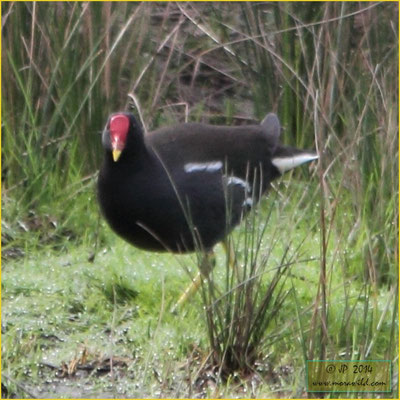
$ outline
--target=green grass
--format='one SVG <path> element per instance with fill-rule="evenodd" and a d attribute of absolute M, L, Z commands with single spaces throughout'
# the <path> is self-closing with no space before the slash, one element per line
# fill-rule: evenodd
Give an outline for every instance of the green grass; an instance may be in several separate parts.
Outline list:
<path fill-rule="evenodd" d="M 116 396 L 121 397 L 186 397 L 201 392 L 210 397 L 228 397 L 249 394 L 258 397 L 271 397 L 275 394 L 294 398 L 304 389 L 304 347 L 317 337 L 311 322 L 315 311 L 319 273 L 319 232 L 316 226 L 310 230 L 310 225 L 289 202 L 285 207 L 271 195 L 260 211 L 261 220 L 272 206 L 268 229 L 262 240 L 261 249 L 269 249 L 278 230 L 281 236 L 291 237 L 290 253 L 298 254 L 282 287 L 286 298 L 269 324 L 267 334 L 261 342 L 255 372 L 256 386 L 240 374 L 232 375 L 224 385 L 214 373 L 209 360 L 206 313 L 202 311 L 202 297 L 199 293 L 175 316 L 169 310 L 189 280 L 185 269 L 196 272 L 196 257 L 153 254 L 135 249 L 116 238 L 102 222 L 101 235 L 104 241 L 100 244 L 93 262 L 87 261 L 93 251 L 93 239 L 89 236 L 80 244 L 70 243 L 57 250 L 50 244 L 16 259 L 6 258 L 2 272 L 3 372 L 8 389 L 22 397 L 28 396 L 12 382 L 30 382 L 23 388 L 40 397 L 75 397 L 87 393 L 97 393 L 98 397 Z M 374 294 L 360 275 L 345 267 L 344 260 L 352 264 L 352 254 L 339 254 L 333 249 L 328 252 L 328 265 L 335 266 L 329 272 L 329 324 L 330 340 L 328 352 L 333 359 L 363 358 L 368 347 L 372 345 L 368 359 L 383 359 L 389 354 L 395 296 L 384 289 Z M 75 378 L 61 377 L 57 371 L 80 355 L 86 349 L 87 365 L 96 361 L 107 372 L 77 371 Z M 286 243 L 278 240 L 271 253 L 264 282 L 268 285 L 275 265 L 279 265 Z M 213 282 L 223 288 L 226 276 L 224 251 L 217 247 L 217 266 L 213 274 Z M 233 242 L 241 243 L 247 229 L 243 226 L 233 234 Z M 292 183 L 292 195 L 297 196 L 304 189 Z M 277 225 L 284 220 L 299 221 L 297 227 L 291 224 Z M 108 359 L 112 355 L 115 361 L 110 375 Z M 243 263 L 245 252 L 237 250 L 239 261 Z M 302 242 L 300 255 L 296 249 Z M 208 366 L 206 375 L 203 366 Z"/>
<path fill-rule="evenodd" d="M 2 3 L 2 382 L 8 392 L 1 397 L 194 397 L 307 397 L 304 384 L 306 359 L 391 359 L 397 377 L 398 331 L 398 9 L 396 3 L 140 3 Z M 318 165 L 303 167 L 279 181 L 255 215 L 256 224 L 242 224 L 233 236 L 240 272 L 228 269 L 222 249 L 217 247 L 217 266 L 211 278 L 177 316 L 168 312 L 197 270 L 196 256 L 179 257 L 141 252 L 117 239 L 100 217 L 94 188 L 102 155 L 100 134 L 110 112 L 127 109 L 135 97 L 135 112 L 140 111 L 147 129 L 187 120 L 234 125 L 259 122 L 269 110 L 277 113 L 283 125 L 282 142 L 304 148 L 317 148 L 321 157 Z M 291 262 L 272 294 L 270 305 L 260 320 L 261 335 L 252 364 L 232 369 L 221 379 L 224 349 L 244 338 L 237 332 L 223 330 L 251 310 L 257 309 L 286 251 Z M 252 240 L 257 238 L 269 218 L 255 265 L 251 263 Z M 78 369 L 75 376 L 68 376 L 67 366 L 80 359 L 83 366 L 97 365 L 100 371 Z M 246 301 L 254 275 L 245 275 L 253 269 L 260 273 L 254 300 Z M 390 398 L 399 396 L 396 381 Z"/>

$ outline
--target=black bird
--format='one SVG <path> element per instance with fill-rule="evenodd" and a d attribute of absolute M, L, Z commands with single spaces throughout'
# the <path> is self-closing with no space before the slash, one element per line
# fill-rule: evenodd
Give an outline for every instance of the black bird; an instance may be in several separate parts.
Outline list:
<path fill-rule="evenodd" d="M 134 246 L 151 251 L 185 253 L 199 249 L 207 253 L 239 223 L 243 215 L 251 209 L 267 191 L 271 182 L 287 171 L 301 164 L 318 158 L 317 153 L 280 145 L 279 138 L 281 129 L 278 117 L 270 112 L 259 125 L 237 126 L 216 126 L 199 123 L 185 123 L 156 130 L 145 135 L 141 126 L 132 114 L 120 112 L 111 115 L 103 132 L 102 141 L 105 151 L 105 156 L 98 180 L 98 197 L 103 214 L 113 230 Z"/>
<path fill-rule="evenodd" d="M 240 221 L 243 214 L 249 210 L 270 187 L 270 183 L 284 172 L 301 164 L 319 158 L 314 152 L 279 145 L 280 124 L 276 115 L 271 113 L 266 116 L 260 125 L 236 126 L 216 126 L 198 123 L 185 123 L 160 129 L 144 135 L 142 128 L 132 114 L 120 112 L 111 115 L 104 130 L 102 140 L 105 151 L 104 163 L 101 169 L 98 184 L 98 197 L 103 214 L 113 230 L 123 238 L 135 246 L 149 251 L 169 251 L 179 253 L 193 252 L 197 248 L 209 251 L 229 233 Z"/>

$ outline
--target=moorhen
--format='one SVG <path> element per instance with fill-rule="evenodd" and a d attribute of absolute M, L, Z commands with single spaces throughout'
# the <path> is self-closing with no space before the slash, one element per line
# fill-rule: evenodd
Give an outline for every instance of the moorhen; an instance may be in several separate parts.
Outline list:
<path fill-rule="evenodd" d="M 281 129 L 278 117 L 270 112 L 259 125 L 235 126 L 216 126 L 199 123 L 183 123 L 144 134 L 141 126 L 131 113 L 119 112 L 111 115 L 103 132 L 102 141 L 105 151 L 105 156 L 98 180 L 98 195 L 101 208 L 105 218 L 115 232 L 134 246 L 151 251 L 168 251 L 178 253 L 192 252 L 198 249 L 208 252 L 230 232 L 268 189 L 272 181 L 294 167 L 318 158 L 317 153 L 280 145 L 279 138 Z"/>

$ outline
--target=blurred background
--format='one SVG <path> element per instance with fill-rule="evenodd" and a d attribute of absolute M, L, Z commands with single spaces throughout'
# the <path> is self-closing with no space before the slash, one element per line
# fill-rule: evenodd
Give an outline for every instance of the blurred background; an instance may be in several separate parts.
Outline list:
<path fill-rule="evenodd" d="M 388 359 L 397 364 L 398 242 L 398 3 L 394 2 L 245 2 L 175 2 L 2 2 L 2 91 L 1 96 L 2 216 L 2 370 L 5 396 L 29 397 L 29 389 L 41 383 L 44 397 L 68 392 L 73 398 L 83 393 L 69 389 L 70 382 L 53 376 L 62 363 L 80 358 L 83 352 L 97 355 L 96 341 L 106 348 L 119 340 L 131 349 L 128 356 L 121 350 L 120 365 L 138 363 L 120 375 L 116 374 L 97 393 L 101 396 L 111 395 L 186 397 L 194 395 L 211 396 L 308 396 L 304 391 L 304 361 L 311 356 Z M 283 127 L 282 142 L 302 148 L 317 149 L 321 157 L 318 165 L 298 170 L 275 186 L 276 224 L 286 227 L 293 224 L 302 209 L 300 231 L 307 238 L 306 253 L 317 260 L 302 271 L 295 304 L 274 321 L 276 330 L 274 345 L 268 344 L 263 372 L 252 390 L 242 382 L 218 391 L 204 376 L 206 327 L 181 338 L 173 318 L 165 316 L 169 334 L 159 327 L 164 271 L 171 270 L 167 298 L 172 302 L 188 280 L 172 258 L 144 254 L 119 241 L 100 219 L 94 185 L 102 158 L 101 133 L 109 114 L 120 109 L 140 113 L 146 130 L 185 121 L 198 121 L 216 124 L 241 125 L 257 123 L 271 110 L 278 114 Z M 190 332 L 202 305 L 196 304 L 180 317 Z M 172 356 L 160 348 L 161 361 L 152 355 L 150 345 L 170 343 Z M 194 379 L 188 372 L 192 366 L 178 364 L 190 358 L 197 367 Z M 285 321 L 294 319 L 285 333 L 276 328 Z M 129 323 L 137 315 L 142 317 L 134 329 Z M 117 385 L 123 378 L 130 378 L 124 389 Z M 134 389 L 131 373 L 140 374 Z M 320 331 L 321 325 L 329 324 L 329 333 Z M 282 241 L 289 240 L 285 233 L 277 233 Z M 132 356 L 132 342 L 138 355 Z"/>

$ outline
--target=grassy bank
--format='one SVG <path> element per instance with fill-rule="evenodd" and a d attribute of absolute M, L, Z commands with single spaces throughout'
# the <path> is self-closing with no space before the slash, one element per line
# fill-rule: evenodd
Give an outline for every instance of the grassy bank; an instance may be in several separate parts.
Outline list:
<path fill-rule="evenodd" d="M 195 397 L 308 397 L 304 383 L 306 359 L 391 359 L 394 366 L 394 391 L 388 395 L 368 394 L 372 397 L 397 397 L 398 311 L 398 105 L 397 4 L 393 3 L 48 3 L 7 3 L 2 3 L 2 369 L 3 397 Z M 134 113 L 140 113 L 147 129 L 186 120 L 235 125 L 259 122 L 269 110 L 278 113 L 283 126 L 282 141 L 303 148 L 317 148 L 321 157 L 319 163 L 284 176 L 273 188 L 270 195 L 233 236 L 241 277 L 227 267 L 222 249 L 217 250 L 217 267 L 207 286 L 175 317 L 168 312 L 198 266 L 196 257 L 150 254 L 131 248 L 113 235 L 99 216 L 95 190 L 96 175 L 102 156 L 100 134 L 110 112 L 131 107 L 135 98 Z M 259 309 L 278 268 L 285 267 L 264 311 L 254 357 L 222 374 L 223 355 L 244 337 L 230 328 L 239 322 L 234 318 L 248 312 L 249 284 L 260 274 L 253 309 Z M 254 243 L 250 246 L 245 232 L 253 232 Z M 259 243 L 257 256 L 250 252 Z M 334 394 L 345 398 L 358 394 Z"/>

